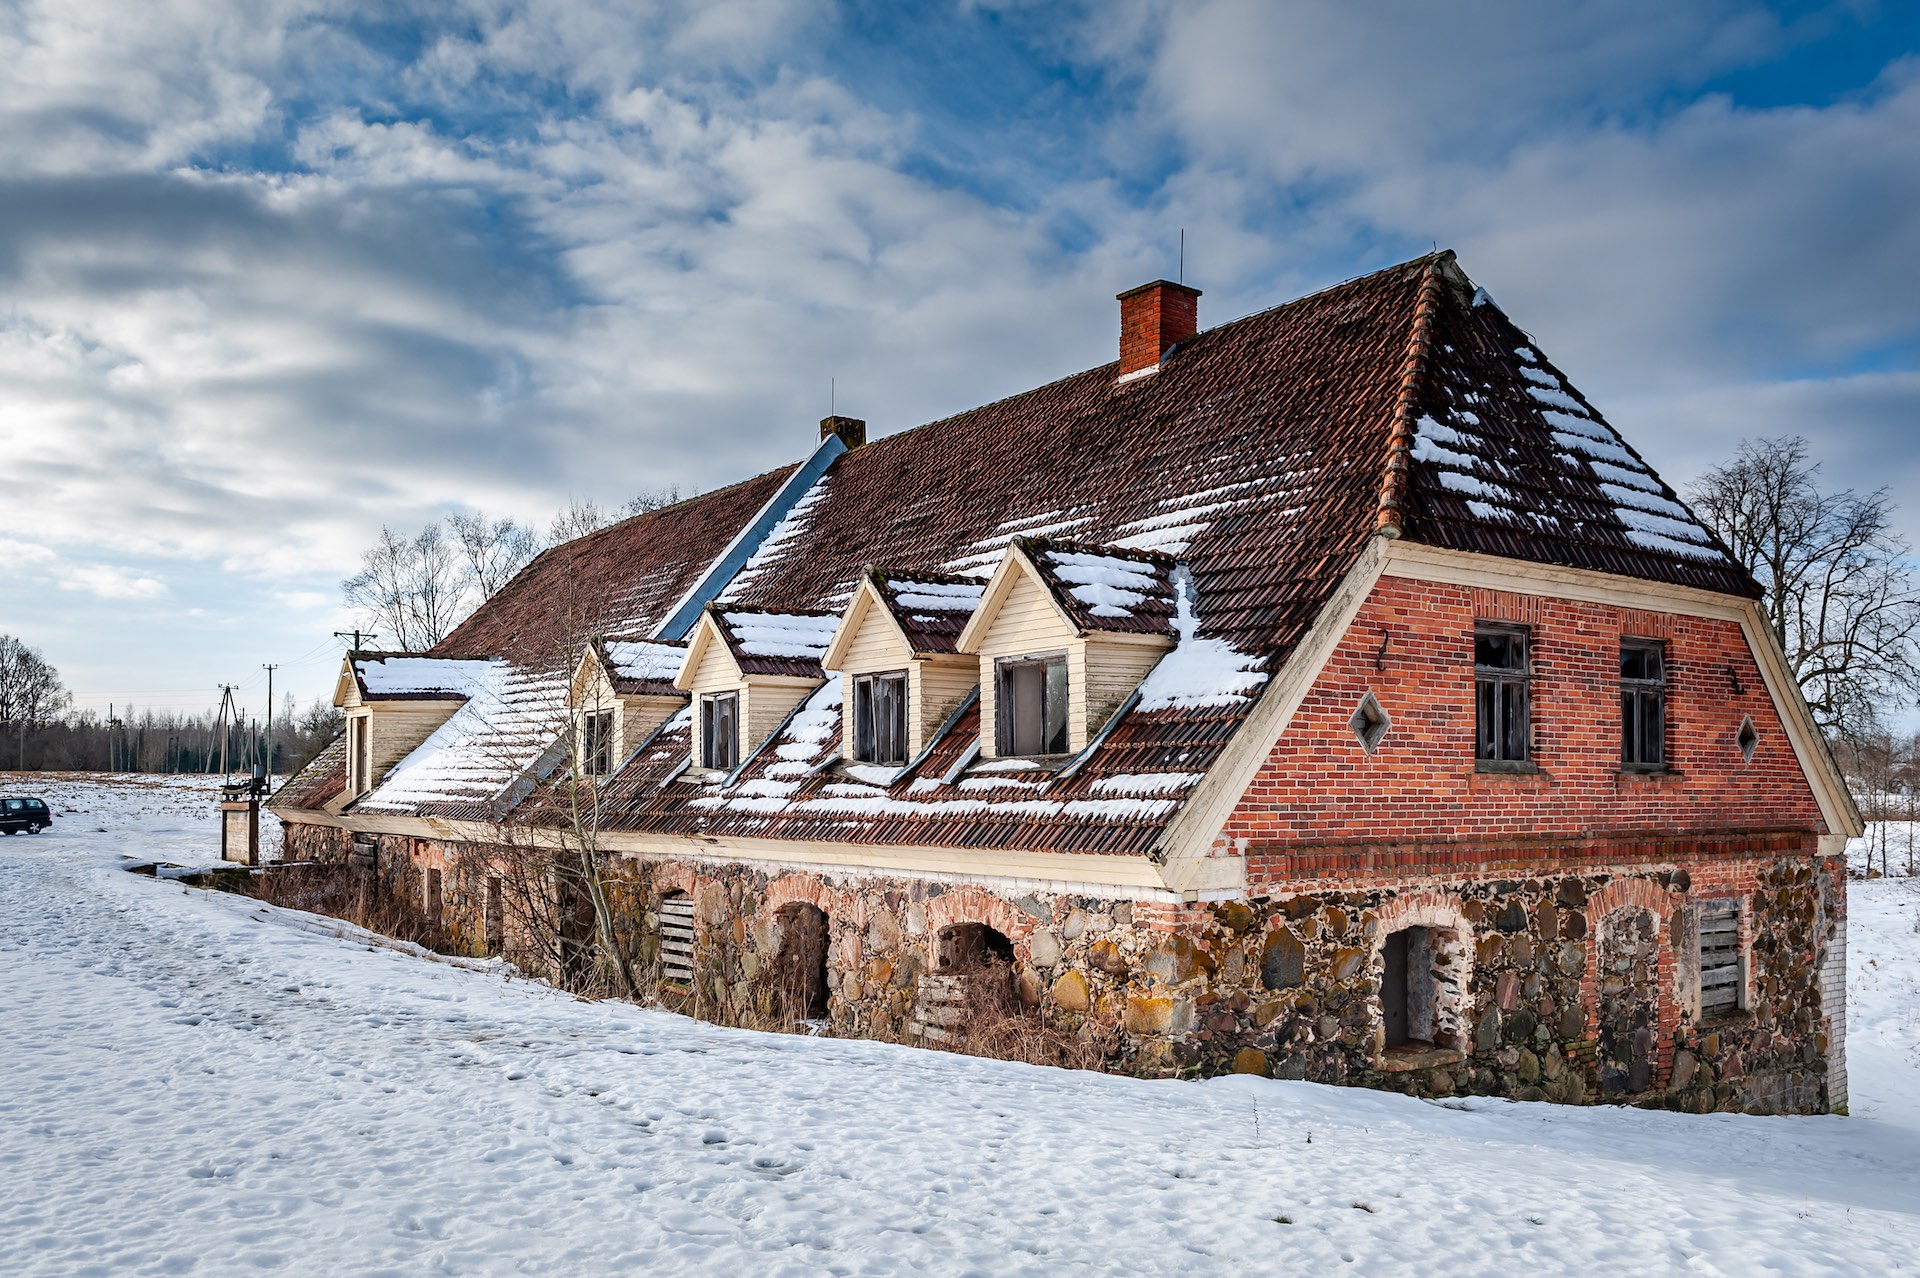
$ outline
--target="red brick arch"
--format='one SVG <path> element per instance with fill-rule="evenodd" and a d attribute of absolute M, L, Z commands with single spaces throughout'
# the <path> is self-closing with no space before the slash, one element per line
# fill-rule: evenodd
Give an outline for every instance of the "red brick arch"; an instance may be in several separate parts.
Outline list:
<path fill-rule="evenodd" d="M 1033 920 L 1011 904 L 979 888 L 963 886 L 951 889 L 928 901 L 925 907 L 929 945 L 937 948 L 939 934 L 946 928 L 963 923 L 980 923 L 995 930 L 1017 944 L 1033 931 Z"/>
<path fill-rule="evenodd" d="M 839 894 L 825 882 L 813 875 L 796 873 L 783 876 L 770 884 L 762 896 L 759 912 L 762 917 L 771 918 L 787 905 L 798 903 L 810 905 L 831 916 L 840 912 Z"/>

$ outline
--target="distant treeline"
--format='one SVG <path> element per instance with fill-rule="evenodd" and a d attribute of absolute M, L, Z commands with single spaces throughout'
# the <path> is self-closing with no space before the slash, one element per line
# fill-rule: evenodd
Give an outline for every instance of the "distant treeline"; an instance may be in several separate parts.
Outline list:
<path fill-rule="evenodd" d="M 267 725 L 261 720 L 222 724 L 212 710 L 196 714 L 131 709 L 112 719 L 93 711 L 72 712 L 36 727 L 0 737 L 0 769 L 196 773 L 219 772 L 224 744 L 226 770 L 240 774 L 268 761 Z M 289 696 L 276 711 L 272 728 L 270 772 L 284 776 L 304 766 L 342 730 L 344 716 L 326 700 L 317 700 L 302 712 Z"/>

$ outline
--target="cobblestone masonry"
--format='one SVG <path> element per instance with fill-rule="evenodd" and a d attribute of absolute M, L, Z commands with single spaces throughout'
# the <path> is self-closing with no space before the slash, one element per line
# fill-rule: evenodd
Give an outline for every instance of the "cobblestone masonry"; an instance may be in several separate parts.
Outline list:
<path fill-rule="evenodd" d="M 1107 1046 L 1109 1068 L 1142 1074 L 1199 1076 L 1237 1071 L 1442 1096 L 1467 1093 L 1578 1103 L 1609 1100 L 1697 1111 L 1817 1112 L 1840 1100 L 1829 1091 L 1822 987 L 1815 974 L 1838 935 L 1835 867 L 1818 867 L 1809 844 L 1749 854 L 1724 847 L 1698 851 L 1691 864 L 1618 872 L 1572 863 L 1526 878 L 1390 884 L 1339 882 L 1244 902 L 1182 906 L 1069 895 L 999 895 L 974 886 L 869 877 L 767 872 L 726 863 L 632 862 L 617 889 L 621 946 L 645 998 L 722 1023 L 769 1026 L 785 1023 L 771 972 L 780 949 L 783 908 L 805 903 L 826 913 L 829 1030 L 851 1036 L 907 1041 L 919 979 L 935 967 L 943 928 L 981 922 L 1014 942 L 1016 988 L 1033 1013 L 1062 1031 L 1091 1033 Z M 1392 931 L 1417 924 L 1437 935 L 1434 1046 L 1383 1052 L 1379 1000 L 1382 944 Z M 1749 956 L 1745 1009 L 1704 1023 L 1693 1014 L 1686 953 L 1690 906 L 1733 898 L 1740 903 Z M 395 891 L 417 891 L 419 866 L 445 864 L 450 930 L 478 937 L 478 901 L 456 848 L 385 837 L 381 861 Z M 691 986 L 660 980 L 657 901 L 670 892 L 688 892 L 696 906 L 696 963 Z M 302 836 L 303 849 L 342 856 L 342 840 Z"/>

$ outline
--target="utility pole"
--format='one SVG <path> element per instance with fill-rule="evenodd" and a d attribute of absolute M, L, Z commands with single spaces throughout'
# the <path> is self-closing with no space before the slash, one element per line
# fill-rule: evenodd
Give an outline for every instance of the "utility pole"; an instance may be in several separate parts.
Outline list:
<path fill-rule="evenodd" d="M 334 637 L 344 639 L 351 638 L 351 651 L 361 651 L 363 640 L 363 632 L 356 628 L 349 632 L 333 632 Z M 377 638 L 377 632 L 365 632 L 364 640 L 368 641 Z"/>
<path fill-rule="evenodd" d="M 228 775 L 228 739 L 230 734 L 227 728 L 229 711 L 233 708 L 233 697 L 234 685 L 220 685 L 223 696 L 219 711 L 217 726 L 219 732 L 220 770 L 223 776 Z"/>
<path fill-rule="evenodd" d="M 264 664 L 267 675 L 267 718 L 265 756 L 265 772 L 270 788 L 273 775 L 273 677 L 277 666 L 273 664 Z"/>

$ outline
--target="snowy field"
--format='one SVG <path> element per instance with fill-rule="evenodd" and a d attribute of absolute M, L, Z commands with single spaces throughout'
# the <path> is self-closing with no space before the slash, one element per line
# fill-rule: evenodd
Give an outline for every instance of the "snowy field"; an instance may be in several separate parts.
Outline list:
<path fill-rule="evenodd" d="M 581 1003 L 534 983 L 367 946 L 330 923 L 118 870 L 123 854 L 207 862 L 217 844 L 210 790 L 204 782 L 39 783 L 59 813 L 54 831 L 0 842 L 0 1275 L 293 1273 L 302 1275 L 597 1274 L 1523 1273 L 1884 1274 L 1920 1268 L 1920 882 L 1897 878 L 1854 886 L 1851 987 L 1852 1118 L 1700 1117 L 1477 1100 L 1442 1103 L 1278 1081 L 1140 1082 L 865 1044 L 731 1031 L 631 1006 Z"/>

